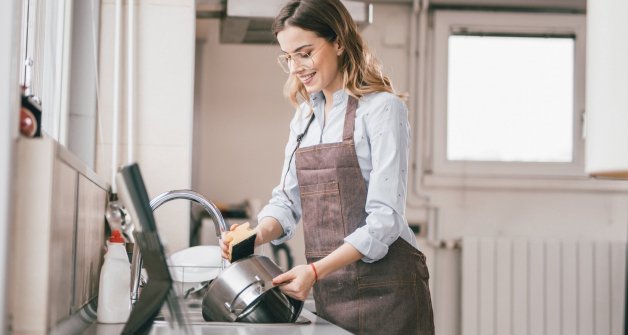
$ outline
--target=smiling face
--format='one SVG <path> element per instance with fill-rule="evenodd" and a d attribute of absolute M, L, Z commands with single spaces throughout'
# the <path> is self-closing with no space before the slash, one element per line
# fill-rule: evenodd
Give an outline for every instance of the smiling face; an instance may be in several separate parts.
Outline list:
<path fill-rule="evenodd" d="M 337 42 L 329 42 L 323 38 L 316 35 L 316 33 L 293 26 L 286 26 L 283 30 L 277 33 L 277 39 L 284 54 L 291 54 L 297 52 L 302 52 L 311 57 L 310 61 L 295 61 L 291 62 L 290 75 L 294 75 L 304 86 L 309 94 L 321 91 L 328 97 L 336 91 L 342 88 L 342 74 L 339 70 L 339 57 L 342 53 L 342 49 Z M 296 60 L 299 57 L 291 57 Z"/>

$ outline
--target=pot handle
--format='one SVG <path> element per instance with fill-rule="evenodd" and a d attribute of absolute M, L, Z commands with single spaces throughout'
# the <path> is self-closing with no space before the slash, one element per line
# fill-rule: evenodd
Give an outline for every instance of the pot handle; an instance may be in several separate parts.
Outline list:
<path fill-rule="evenodd" d="M 250 287 L 256 284 L 260 284 L 262 290 L 265 286 L 265 282 L 258 277 L 256 275 L 255 277 L 256 280 L 249 284 L 236 294 L 230 303 L 225 302 L 225 306 L 229 312 L 237 316 L 236 312 L 237 311 L 232 308 L 234 304 L 241 294 L 245 291 Z"/>

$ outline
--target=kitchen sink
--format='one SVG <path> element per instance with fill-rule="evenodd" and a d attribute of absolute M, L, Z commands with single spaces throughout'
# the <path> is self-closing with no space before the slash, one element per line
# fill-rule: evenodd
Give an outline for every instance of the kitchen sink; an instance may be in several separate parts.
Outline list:
<path fill-rule="evenodd" d="M 195 308 L 189 308 L 184 313 L 184 321 L 185 325 L 183 327 L 175 328 L 162 317 L 157 317 L 154 322 L 150 332 L 151 335 L 160 335 L 181 334 L 185 333 L 182 328 L 186 328 L 188 334 L 201 335 L 266 335 L 270 334 L 279 335 L 311 334 L 316 332 L 310 327 L 314 325 L 310 319 L 315 320 L 316 316 L 305 310 L 303 310 L 297 321 L 293 323 L 254 323 L 232 322 L 208 322 L 203 319 L 200 305 Z M 341 330 L 341 334 L 346 334 Z M 336 334 L 332 332 L 329 334 Z M 336 327 L 331 325 L 328 326 Z"/>
<path fill-rule="evenodd" d="M 281 323 L 269 324 L 233 322 L 208 322 L 203 319 L 201 305 L 202 300 L 185 300 L 180 304 L 184 306 L 183 318 L 185 325 L 181 327 L 176 327 L 166 321 L 163 316 L 157 316 L 148 334 L 155 335 L 161 335 L 182 334 L 186 333 L 183 328 L 187 329 L 187 334 L 202 335 L 302 335 L 320 334 L 333 335 L 350 335 L 350 333 L 338 327 L 319 317 L 306 308 L 303 309 L 297 321 L 293 323 Z M 125 324 L 100 324 L 93 322 L 85 331 L 77 332 L 86 335 L 116 335 L 121 333 Z"/>
<path fill-rule="evenodd" d="M 296 321 L 292 323 L 271 323 L 273 324 L 258 323 L 254 324 L 241 322 L 223 322 L 205 321 L 202 315 L 202 300 L 196 299 L 187 299 L 182 301 L 182 306 L 184 307 L 183 318 L 185 324 L 197 326 L 197 325 L 235 327 L 256 325 L 256 327 L 265 326 L 271 327 L 286 326 L 292 326 L 307 325 L 311 323 L 309 319 L 303 315 L 300 315 Z M 168 326 L 168 322 L 165 320 L 164 316 L 160 314 L 155 319 L 153 328 L 154 327 Z"/>

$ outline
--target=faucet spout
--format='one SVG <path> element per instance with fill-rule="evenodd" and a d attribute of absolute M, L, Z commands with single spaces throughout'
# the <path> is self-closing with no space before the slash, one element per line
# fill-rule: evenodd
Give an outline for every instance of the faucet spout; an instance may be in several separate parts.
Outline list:
<path fill-rule="evenodd" d="M 166 202 L 177 199 L 183 199 L 196 202 L 202 206 L 208 213 L 214 222 L 216 235 L 219 240 L 221 237 L 221 233 L 227 231 L 227 225 L 222 215 L 218 209 L 213 203 L 194 191 L 188 190 L 175 190 L 163 193 L 157 196 L 150 201 L 151 210 L 154 211 Z M 133 305 L 139 297 L 139 291 L 142 280 L 141 272 L 142 266 L 142 259 L 140 251 L 138 247 L 134 245 L 131 265 L 132 275 L 132 281 L 131 286 L 132 290 L 131 294 L 131 298 Z M 225 263 L 224 258 L 221 263 L 221 271 L 224 270 Z"/>
<path fill-rule="evenodd" d="M 171 200 L 180 199 L 187 199 L 199 203 L 208 213 L 214 222 L 216 235 L 219 239 L 221 236 L 221 232 L 227 231 L 226 223 L 218 208 L 213 203 L 194 191 L 188 190 L 174 190 L 160 194 L 150 201 L 150 208 L 154 211 L 163 204 Z"/>

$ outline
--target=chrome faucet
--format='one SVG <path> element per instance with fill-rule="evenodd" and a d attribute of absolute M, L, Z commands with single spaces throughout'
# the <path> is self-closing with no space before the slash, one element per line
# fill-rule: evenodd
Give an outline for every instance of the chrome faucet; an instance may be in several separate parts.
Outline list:
<path fill-rule="evenodd" d="M 150 201 L 150 207 L 153 212 L 161 205 L 169 201 L 177 199 L 184 199 L 193 201 L 199 203 L 208 213 L 214 222 L 217 238 L 220 239 L 222 232 L 227 231 L 227 226 L 225 221 L 219 210 L 213 203 L 197 193 L 190 190 L 173 190 L 159 195 Z M 141 273 L 142 265 L 142 257 L 138 246 L 134 245 L 131 266 L 132 281 L 131 286 L 131 300 L 134 305 L 138 301 L 140 287 L 143 281 Z M 225 260 L 222 258 L 221 267 L 221 271 L 224 270 Z"/>

